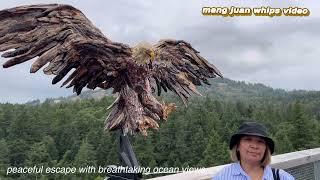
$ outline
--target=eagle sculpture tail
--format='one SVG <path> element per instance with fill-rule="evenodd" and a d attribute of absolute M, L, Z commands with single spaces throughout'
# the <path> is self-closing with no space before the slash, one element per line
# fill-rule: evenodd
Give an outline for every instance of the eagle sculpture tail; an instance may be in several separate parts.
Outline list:
<path fill-rule="evenodd" d="M 144 91 L 140 93 L 138 93 L 128 86 L 126 84 L 121 90 L 118 97 L 113 104 L 108 107 L 108 109 L 111 108 L 111 111 L 109 115 L 106 120 L 106 124 L 105 129 L 110 131 L 115 130 L 122 128 L 124 133 L 130 133 L 141 132 L 145 136 L 147 136 L 147 129 L 149 128 L 158 129 L 159 125 L 158 125 L 157 121 L 163 120 L 167 120 L 168 116 L 176 107 L 173 103 L 167 105 L 159 103 L 152 95 Z"/>

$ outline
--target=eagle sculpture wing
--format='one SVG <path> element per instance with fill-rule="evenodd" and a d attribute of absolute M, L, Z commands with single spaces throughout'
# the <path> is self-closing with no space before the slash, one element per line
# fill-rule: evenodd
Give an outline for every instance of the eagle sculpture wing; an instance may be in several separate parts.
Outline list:
<path fill-rule="evenodd" d="M 7 58 L 12 58 L 3 64 L 4 69 L 29 60 L 35 57 L 38 57 L 31 67 L 30 72 L 34 73 L 47 64 L 48 64 L 43 70 L 45 74 L 49 75 L 51 74 L 56 75 L 51 83 L 55 84 L 66 76 L 69 71 L 75 69 L 71 75 L 65 80 L 62 86 L 68 84 L 67 88 L 74 86 L 74 92 L 80 94 L 83 87 L 94 89 L 97 87 L 101 87 L 105 89 L 113 87 L 115 91 L 119 91 L 121 86 L 124 82 L 120 72 L 125 70 L 127 62 L 131 56 L 131 48 L 123 44 L 113 42 L 105 37 L 82 13 L 82 12 L 71 6 L 67 5 L 50 4 L 48 5 L 34 5 L 17 7 L 0 11 L 0 52 L 15 49 L 5 53 L 1 56 Z"/>
<path fill-rule="evenodd" d="M 217 76 L 223 77 L 217 68 L 202 57 L 198 53 L 190 44 L 184 41 L 178 40 L 160 40 L 155 46 L 155 51 L 154 72 L 152 77 L 155 86 L 157 87 L 158 95 L 162 94 L 161 93 L 161 88 L 165 91 L 170 90 L 177 94 L 181 98 L 185 105 L 192 92 L 201 95 L 197 90 L 195 86 L 199 86 L 203 83 L 210 85 L 207 78 L 213 78 Z"/>
<path fill-rule="evenodd" d="M 23 6 L 0 11 L 0 52 L 7 51 L 2 56 L 11 59 L 4 63 L 3 67 L 7 68 L 37 57 L 31 67 L 30 72 L 35 73 L 44 66 L 47 65 L 43 70 L 46 75 L 55 75 L 52 83 L 54 84 L 62 80 L 70 71 L 74 70 L 62 84 L 73 88 L 78 95 L 84 87 L 91 89 L 98 87 L 105 89 L 113 88 L 113 93 L 118 92 L 119 96 L 110 107 L 111 111 L 106 120 L 105 129 L 110 130 L 122 129 L 124 133 L 133 132 L 139 132 L 146 136 L 148 128 L 158 129 L 158 120 L 167 120 L 168 116 L 175 108 L 174 104 L 159 103 L 152 93 L 152 87 L 157 86 L 159 95 L 162 87 L 165 91 L 168 89 L 176 93 L 185 103 L 190 95 L 190 91 L 199 94 L 195 86 L 204 83 L 208 83 L 207 78 L 213 78 L 217 75 L 222 76 L 217 69 L 203 58 L 187 43 L 183 41 L 165 40 L 159 42 L 155 47 L 147 43 L 142 43 L 132 48 L 124 44 L 113 42 L 105 37 L 80 11 L 73 7 L 68 5 L 48 4 L 50 5 L 39 5 Z"/>

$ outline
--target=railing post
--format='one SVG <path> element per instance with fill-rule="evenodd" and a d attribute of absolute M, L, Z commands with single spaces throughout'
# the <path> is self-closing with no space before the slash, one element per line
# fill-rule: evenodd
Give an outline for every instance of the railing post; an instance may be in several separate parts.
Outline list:
<path fill-rule="evenodd" d="M 314 163 L 314 176 L 315 180 L 320 180 L 320 161 L 318 161 Z"/>

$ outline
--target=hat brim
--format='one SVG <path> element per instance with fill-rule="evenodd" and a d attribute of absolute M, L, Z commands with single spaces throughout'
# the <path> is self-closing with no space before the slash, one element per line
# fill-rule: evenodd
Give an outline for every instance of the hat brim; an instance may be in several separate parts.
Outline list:
<path fill-rule="evenodd" d="M 271 138 L 264 136 L 260 135 L 262 134 L 252 133 L 242 133 L 240 134 L 235 134 L 231 137 L 229 147 L 230 150 L 239 142 L 240 138 L 246 135 L 256 136 L 261 137 L 264 139 L 265 139 L 266 143 L 269 148 L 271 152 L 272 155 L 274 151 L 274 142 Z"/>

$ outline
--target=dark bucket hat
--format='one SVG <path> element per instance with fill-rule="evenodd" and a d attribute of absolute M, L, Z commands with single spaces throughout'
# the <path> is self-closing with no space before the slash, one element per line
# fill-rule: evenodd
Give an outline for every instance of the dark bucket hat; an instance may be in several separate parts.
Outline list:
<path fill-rule="evenodd" d="M 246 135 L 250 135 L 262 137 L 264 140 L 265 138 L 266 143 L 269 148 L 271 152 L 271 155 L 274 151 L 274 141 L 269 137 L 268 136 L 266 128 L 262 125 L 258 123 L 254 122 L 246 122 L 241 125 L 236 133 L 232 135 L 229 146 L 230 150 L 237 144 L 242 136 Z"/>

